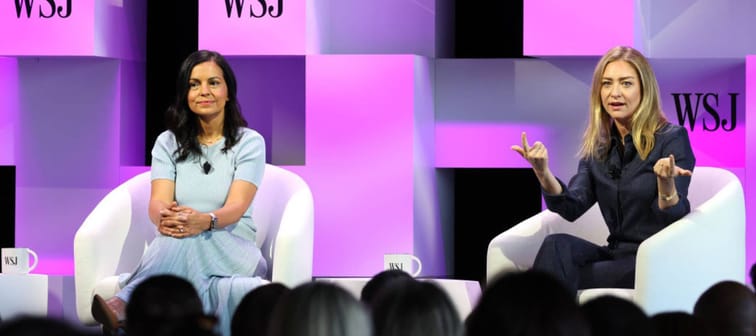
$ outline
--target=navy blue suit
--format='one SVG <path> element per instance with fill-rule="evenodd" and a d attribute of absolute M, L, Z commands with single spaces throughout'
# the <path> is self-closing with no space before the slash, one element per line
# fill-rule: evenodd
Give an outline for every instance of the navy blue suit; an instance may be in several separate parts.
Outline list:
<path fill-rule="evenodd" d="M 674 154 L 676 166 L 693 171 L 695 160 L 686 129 L 681 126 L 668 124 L 655 133 L 655 146 L 644 161 L 639 157 L 630 135 L 625 135 L 624 151 L 617 130 L 613 126 L 611 142 L 607 158 L 603 161 L 593 160 L 580 160 L 577 173 L 566 186 L 560 179 L 563 192 L 558 195 L 543 194 L 548 209 L 557 213 L 570 222 L 578 218 L 597 202 L 609 231 L 606 245 L 600 246 L 566 234 L 558 234 L 547 236 L 538 253 L 533 268 L 546 271 L 560 278 L 569 289 L 575 292 L 579 289 L 603 287 L 622 288 L 634 288 L 635 258 L 638 246 L 644 240 L 691 211 L 687 195 L 691 177 L 679 176 L 675 178 L 676 189 L 679 196 L 679 203 L 662 211 L 658 205 L 657 178 L 652 168 L 658 160 Z"/>

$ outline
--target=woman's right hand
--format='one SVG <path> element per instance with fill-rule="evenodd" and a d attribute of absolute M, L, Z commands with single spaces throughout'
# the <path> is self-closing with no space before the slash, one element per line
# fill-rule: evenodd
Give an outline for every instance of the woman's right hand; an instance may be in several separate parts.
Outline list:
<path fill-rule="evenodd" d="M 539 141 L 536 141 L 531 147 L 528 143 L 527 137 L 525 132 L 522 132 L 521 138 L 522 142 L 522 146 L 514 145 L 510 148 L 518 153 L 529 162 L 537 175 L 542 176 L 548 169 L 548 151 L 545 145 Z"/>
<path fill-rule="evenodd" d="M 159 225 L 158 226 L 158 230 L 161 234 L 175 237 L 180 231 L 179 227 L 181 223 L 180 218 L 180 213 L 172 209 L 178 205 L 175 201 L 165 208 L 164 208 L 159 211 L 160 217 Z"/>

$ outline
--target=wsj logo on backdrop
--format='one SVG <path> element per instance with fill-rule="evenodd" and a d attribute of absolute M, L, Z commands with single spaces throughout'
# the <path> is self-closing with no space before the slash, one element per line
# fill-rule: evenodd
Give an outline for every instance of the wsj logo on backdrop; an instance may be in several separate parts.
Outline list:
<path fill-rule="evenodd" d="M 688 127 L 691 132 L 695 130 L 697 122 L 701 122 L 703 130 L 711 132 L 717 131 L 721 129 L 728 132 L 733 131 L 737 125 L 737 106 L 736 99 L 739 93 L 728 93 L 730 111 L 721 111 L 727 107 L 720 106 L 720 95 L 715 93 L 672 93 L 673 96 L 679 124 L 684 126 L 687 120 Z M 722 106 L 727 98 L 723 97 Z"/>
<path fill-rule="evenodd" d="M 39 2 L 37 7 L 38 11 L 38 16 L 42 18 L 51 18 L 56 15 L 61 18 L 68 18 L 71 14 L 71 4 L 72 0 L 66 0 L 66 6 L 58 6 L 55 0 L 44 0 Z M 31 18 L 35 0 L 15 0 L 16 17 L 20 19 L 24 13 L 27 18 Z"/>
<path fill-rule="evenodd" d="M 252 0 L 249 6 L 249 17 L 260 18 L 265 17 L 266 15 L 272 18 L 279 18 L 283 13 L 283 0 Z M 225 2 L 227 17 L 231 19 L 234 8 L 235 9 L 236 18 L 241 18 L 245 4 L 245 0 L 224 0 Z M 268 2 L 274 2 L 277 1 L 277 5 L 268 5 Z"/>

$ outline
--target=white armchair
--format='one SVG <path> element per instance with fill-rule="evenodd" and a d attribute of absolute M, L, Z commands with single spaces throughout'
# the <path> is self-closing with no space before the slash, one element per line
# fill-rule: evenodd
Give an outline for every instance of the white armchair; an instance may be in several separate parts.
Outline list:
<path fill-rule="evenodd" d="M 119 290 L 117 274 L 133 271 L 149 244 L 158 233 L 149 219 L 147 210 L 150 194 L 150 172 L 145 172 L 134 177 L 117 187 L 104 197 L 84 221 L 74 237 L 75 284 L 77 313 L 81 322 L 88 325 L 96 324 L 91 314 L 91 302 L 95 293 L 105 297 L 111 297 Z M 257 243 L 269 265 L 267 279 L 292 287 L 312 279 L 312 266 L 314 235 L 313 199 L 310 189 L 304 180 L 292 172 L 267 163 L 263 180 L 254 200 L 253 218 L 258 227 Z"/>
<path fill-rule="evenodd" d="M 602 288 L 578 291 L 578 301 L 583 302 L 604 294 L 618 295 L 632 300 L 645 310 L 648 315 L 666 311 L 682 311 L 691 312 L 698 297 L 713 284 L 722 280 L 745 281 L 745 204 L 742 186 L 738 178 L 728 170 L 712 167 L 695 167 L 688 196 L 691 206 L 691 213 L 671 224 L 642 243 L 639 248 L 636 261 L 635 289 Z M 545 210 L 527 219 L 495 237 L 489 244 L 487 255 L 487 280 L 491 279 L 501 272 L 508 270 L 523 270 L 531 267 L 541 243 L 547 235 L 554 233 L 567 233 L 578 236 L 600 245 L 606 244 L 608 230 L 596 204 L 589 211 L 573 222 L 569 222 L 549 210 Z"/>

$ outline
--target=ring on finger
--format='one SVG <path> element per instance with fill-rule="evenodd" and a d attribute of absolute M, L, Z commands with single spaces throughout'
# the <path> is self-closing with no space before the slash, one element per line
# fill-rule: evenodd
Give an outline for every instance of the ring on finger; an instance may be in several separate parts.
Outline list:
<path fill-rule="evenodd" d="M 183 228 L 179 228 L 179 232 L 183 233 L 184 231 L 184 229 Z"/>

